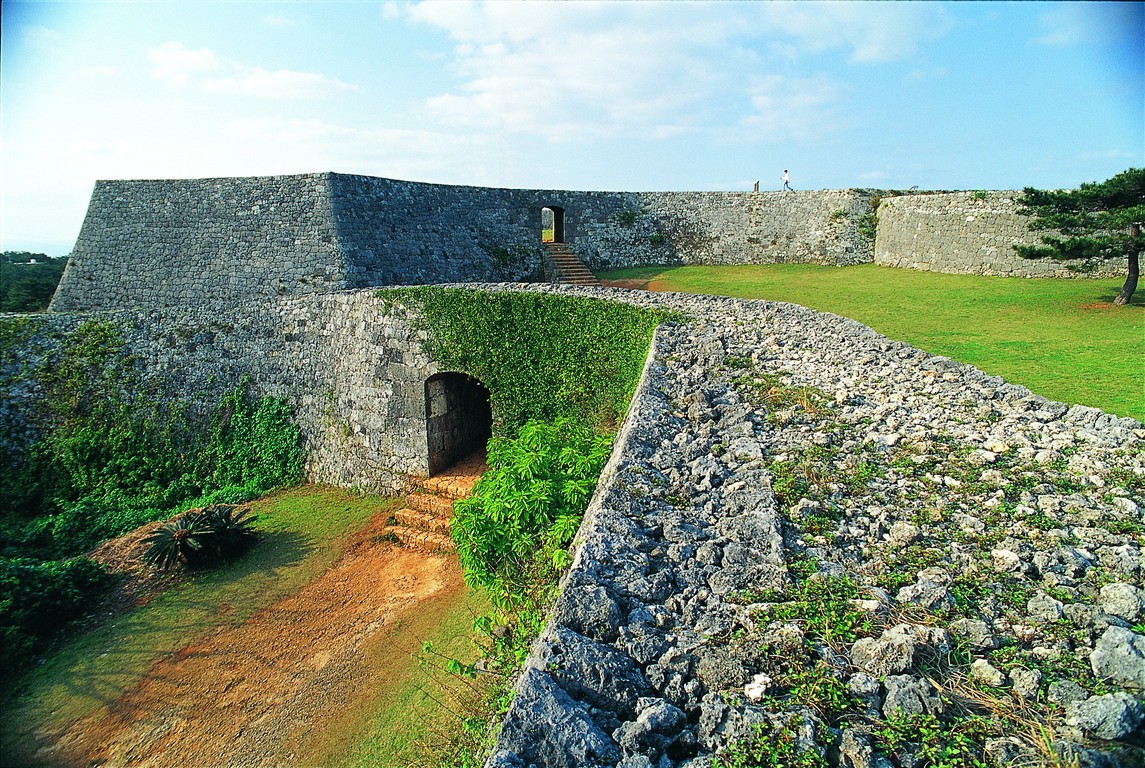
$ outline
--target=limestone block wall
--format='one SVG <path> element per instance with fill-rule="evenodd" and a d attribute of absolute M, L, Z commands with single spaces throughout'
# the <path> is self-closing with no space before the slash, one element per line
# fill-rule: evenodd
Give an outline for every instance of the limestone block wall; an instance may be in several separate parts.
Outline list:
<path fill-rule="evenodd" d="M 51 307 L 52 311 L 196 305 L 228 296 L 256 299 L 287 294 L 328 291 L 346 286 L 346 280 L 336 241 L 329 191 L 325 173 L 257 179 L 222 178 L 169 181 L 97 181 L 85 220 Z"/>
<path fill-rule="evenodd" d="M 208 307 L 43 315 L 36 318 L 39 329 L 24 349 L 41 351 L 7 356 L 0 367 L 0 455 L 20 452 L 35 437 L 29 412 L 38 393 L 18 371 L 38 362 L 35 357 L 59 342 L 58 332 L 65 332 L 90 318 L 112 321 L 123 333 L 128 353 L 137 356 L 142 371 L 160 383 L 167 395 L 205 409 L 215 404 L 224 392 L 246 378 L 256 394 L 284 397 L 295 411 L 307 457 L 307 476 L 313 481 L 382 492 L 402 490 L 406 476 L 428 474 L 425 397 L 425 380 L 440 370 L 421 348 L 424 332 L 416 329 L 410 316 L 392 308 L 386 315 L 371 290 L 312 295 L 234 305 L 224 315 Z"/>
<path fill-rule="evenodd" d="M 597 219 L 585 225 L 582 236 L 572 241 L 573 250 L 594 269 L 667 264 L 763 264 L 792 262 L 842 266 L 872 261 L 872 240 L 859 231 L 859 220 L 869 212 L 871 193 L 860 189 L 787 192 L 650 192 L 634 195 L 631 206 L 611 217 Z"/>
<path fill-rule="evenodd" d="M 508 189 L 430 184 L 344 174 L 323 173 L 273 177 L 151 181 L 101 181 L 96 184 L 85 222 L 52 305 L 55 312 L 223 305 L 373 286 L 543 279 L 542 210 L 558 210 L 563 239 L 593 270 L 663 264 L 757 264 L 795 262 L 842 266 L 866 262 L 942 272 L 1033 276 L 1075 276 L 1058 262 L 1021 260 L 1011 246 L 1034 240 L 1011 192 L 960 192 L 883 198 L 879 211 L 877 233 L 873 240 L 866 225 L 873 193 L 868 190 L 773 192 L 608 192 Z M 1125 265 L 1115 261 L 1099 265 L 1096 276 L 1121 275 Z"/>
<path fill-rule="evenodd" d="M 880 265 L 949 273 L 1036 277 L 1070 277 L 1079 275 L 1058 261 L 1022 259 L 1013 248 L 1014 243 L 1030 244 L 1039 242 L 1039 234 L 1028 230 L 1028 218 L 1018 212 L 1017 192 L 1001 191 L 997 192 L 956 192 L 926 195 L 912 195 L 883 198 L 878 209 L 878 223 L 874 254 L 874 262 Z M 1120 260 L 1109 260 L 1083 276 L 1115 277 L 1125 274 L 1126 264 Z"/>
<path fill-rule="evenodd" d="M 224 304 L 372 286 L 543 279 L 542 208 L 560 210 L 564 240 L 594 269 L 673 263 L 728 264 L 806 262 L 839 265 L 871 261 L 871 241 L 857 230 L 858 219 L 868 212 L 870 195 L 861 191 L 775 192 L 589 192 L 503 189 L 419 183 L 352 175 L 325 173 L 279 177 L 98 182 L 69 264 L 51 307 L 54 312 Z"/>

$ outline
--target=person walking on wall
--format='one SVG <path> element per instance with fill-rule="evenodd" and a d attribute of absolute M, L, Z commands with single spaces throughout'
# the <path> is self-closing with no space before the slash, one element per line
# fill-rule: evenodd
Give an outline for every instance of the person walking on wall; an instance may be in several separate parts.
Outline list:
<path fill-rule="evenodd" d="M 783 173 L 782 182 L 783 180 L 783 190 L 790 191 L 794 191 L 790 185 L 790 180 L 789 171 L 785 169 Z"/>

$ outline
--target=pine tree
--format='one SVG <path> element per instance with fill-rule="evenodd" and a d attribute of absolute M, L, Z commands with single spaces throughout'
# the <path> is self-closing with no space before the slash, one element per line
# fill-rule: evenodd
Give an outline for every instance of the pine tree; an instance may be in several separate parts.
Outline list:
<path fill-rule="evenodd" d="M 1022 212 L 1030 216 L 1029 228 L 1036 231 L 1055 230 L 1054 234 L 1041 235 L 1041 245 L 1014 245 L 1020 256 L 1033 259 L 1046 258 L 1072 263 L 1071 268 L 1083 271 L 1092 269 L 1099 260 L 1125 257 L 1128 261 L 1128 276 L 1113 304 L 1124 305 L 1129 302 L 1137 286 L 1139 271 L 1139 257 L 1143 242 L 1140 225 L 1145 221 L 1145 168 L 1131 168 L 1103 182 L 1084 183 L 1076 190 L 1041 190 L 1030 187 L 1025 188 L 1020 202 Z"/>

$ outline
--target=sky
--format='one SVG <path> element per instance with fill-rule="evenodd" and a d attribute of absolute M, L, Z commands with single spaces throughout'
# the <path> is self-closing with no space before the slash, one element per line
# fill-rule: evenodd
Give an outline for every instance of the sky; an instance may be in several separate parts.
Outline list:
<path fill-rule="evenodd" d="M 650 191 L 778 189 L 787 168 L 794 188 L 1002 189 L 1075 187 L 1145 163 L 1145 11 L 1142 3 L 938 2 L 346 2 L 12 2 L 2 0 L 0 38 L 0 248 L 66 255 L 76 241 L 95 180 L 267 175 L 332 171 L 428 182 L 522 188 Z"/>

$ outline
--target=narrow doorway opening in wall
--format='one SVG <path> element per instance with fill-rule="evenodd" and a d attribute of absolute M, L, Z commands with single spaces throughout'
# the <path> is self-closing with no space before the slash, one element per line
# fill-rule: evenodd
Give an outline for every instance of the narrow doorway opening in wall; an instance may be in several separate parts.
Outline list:
<path fill-rule="evenodd" d="M 548 206 L 541 209 L 541 221 L 542 243 L 564 243 L 564 209 L 554 206 Z"/>
<path fill-rule="evenodd" d="M 452 466 L 477 451 L 483 450 L 491 435 L 492 415 L 489 390 L 477 379 L 462 373 L 446 372 L 433 375 L 425 382 L 425 394 L 429 459 L 428 464 L 429 474 L 432 475 Z"/>

